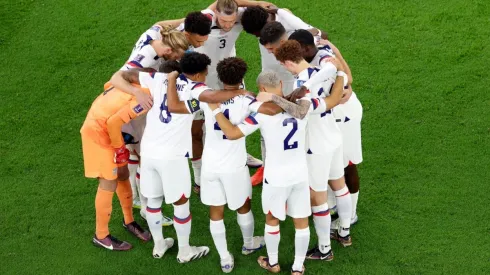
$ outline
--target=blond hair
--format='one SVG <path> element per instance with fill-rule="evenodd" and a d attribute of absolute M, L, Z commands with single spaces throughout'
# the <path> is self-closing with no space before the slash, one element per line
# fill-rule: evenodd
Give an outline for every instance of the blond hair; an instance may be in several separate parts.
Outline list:
<path fill-rule="evenodd" d="M 238 11 L 238 6 L 235 0 L 218 0 L 217 3 L 216 10 L 221 13 L 223 13 L 226 15 L 232 15 Z"/>
<path fill-rule="evenodd" d="M 186 51 L 189 47 L 189 43 L 185 36 L 183 32 L 181 32 L 176 29 L 169 26 L 161 28 L 162 42 L 164 44 L 171 48 L 173 50 L 181 50 Z"/>

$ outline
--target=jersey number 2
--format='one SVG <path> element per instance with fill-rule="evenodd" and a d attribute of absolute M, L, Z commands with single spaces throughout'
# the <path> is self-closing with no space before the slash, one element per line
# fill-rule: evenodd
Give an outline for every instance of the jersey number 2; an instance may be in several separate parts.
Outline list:
<path fill-rule="evenodd" d="M 284 127 L 288 125 L 288 124 L 292 124 L 292 128 L 291 130 L 284 140 L 284 150 L 287 150 L 294 149 L 298 148 L 298 142 L 296 141 L 292 142 L 292 144 L 290 144 L 290 141 L 293 136 L 297 130 L 298 129 L 297 120 L 294 118 L 288 118 L 283 121 L 283 125 Z"/>
<path fill-rule="evenodd" d="M 214 126 L 214 130 L 220 131 L 222 130 L 219 125 L 218 122 L 215 122 Z M 229 121 L 229 109 L 226 109 L 223 113 L 223 114 Z M 227 139 L 226 135 L 223 134 L 223 139 Z"/>
<path fill-rule="evenodd" d="M 226 39 L 221 39 L 219 42 L 222 44 L 218 47 L 221 49 L 225 48 L 226 46 Z"/>
<path fill-rule="evenodd" d="M 160 113 L 159 117 L 162 123 L 168 123 L 170 122 L 172 118 L 171 114 L 168 109 L 167 100 L 167 93 L 166 95 L 165 93 L 164 98 L 160 107 Z"/>

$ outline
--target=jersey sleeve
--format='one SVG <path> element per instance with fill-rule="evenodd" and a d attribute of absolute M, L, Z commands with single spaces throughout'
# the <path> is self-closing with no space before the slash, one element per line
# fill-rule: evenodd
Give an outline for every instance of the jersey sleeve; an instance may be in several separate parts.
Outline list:
<path fill-rule="evenodd" d="M 189 85 L 193 85 L 190 90 L 191 96 L 193 98 L 199 100 L 199 96 L 204 92 L 208 90 L 213 90 L 204 83 L 200 82 L 197 83 L 192 83 Z"/>
<path fill-rule="evenodd" d="M 247 136 L 251 134 L 260 128 L 259 121 L 257 117 L 260 115 L 256 113 L 252 113 L 247 117 L 246 117 L 244 121 L 240 124 L 237 126 L 243 134 L 245 136 Z"/>
<path fill-rule="evenodd" d="M 303 84 L 307 89 L 311 89 L 311 87 L 315 85 L 323 82 L 333 77 L 335 78 L 335 73 L 337 72 L 337 68 L 330 62 L 327 62 L 316 74 Z"/>
<path fill-rule="evenodd" d="M 150 73 L 144 72 L 140 72 L 139 75 L 139 79 L 140 85 L 142 88 L 146 88 L 149 89 L 150 93 L 154 90 L 153 87 L 156 74 L 155 72 Z"/>
<path fill-rule="evenodd" d="M 151 67 L 155 65 L 159 58 L 159 57 L 155 55 L 154 50 L 150 47 L 152 46 L 148 44 L 139 49 L 135 57 L 130 60 L 126 63 L 129 68 L 146 68 Z"/>
<path fill-rule="evenodd" d="M 249 111 L 253 113 L 258 113 L 258 111 L 260 107 L 263 103 L 264 102 L 257 101 L 255 98 L 254 101 L 252 101 L 249 105 Z"/>
<path fill-rule="evenodd" d="M 301 99 L 310 100 L 312 104 L 311 103 L 310 108 L 308 112 L 310 114 L 320 114 L 325 112 L 327 107 L 325 102 L 323 98 L 305 98 L 307 97 Z"/>
<path fill-rule="evenodd" d="M 296 29 L 309 29 L 313 28 L 312 26 L 306 23 L 298 17 L 291 13 L 283 9 L 278 9 L 277 14 L 295 30 Z"/>

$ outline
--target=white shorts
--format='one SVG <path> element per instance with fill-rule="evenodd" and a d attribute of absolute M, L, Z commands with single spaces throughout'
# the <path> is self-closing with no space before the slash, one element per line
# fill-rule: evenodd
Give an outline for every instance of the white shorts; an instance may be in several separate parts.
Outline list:
<path fill-rule="evenodd" d="M 269 212 L 276 218 L 284 222 L 287 213 L 287 215 L 293 218 L 305 218 L 311 216 L 310 192 L 308 182 L 305 182 L 284 187 L 274 186 L 264 183 L 262 193 L 262 206 L 264 214 L 268 214 Z"/>
<path fill-rule="evenodd" d="M 340 178 L 344 175 L 343 156 L 342 151 L 343 147 L 339 146 L 336 150 L 327 155 L 307 154 L 307 158 L 309 178 L 309 182 L 310 188 L 314 191 L 318 192 L 322 192 L 327 191 L 328 185 L 328 180 L 335 180 Z"/>
<path fill-rule="evenodd" d="M 356 164 L 363 162 L 361 135 L 361 123 L 363 111 L 362 105 L 353 91 L 351 98 L 344 104 L 339 105 L 334 108 L 334 117 L 339 120 L 338 124 L 343 136 L 343 162 L 345 168 L 351 163 Z"/>
<path fill-rule="evenodd" d="M 191 180 L 188 162 L 188 159 L 183 157 L 174 159 L 153 159 L 143 157 L 141 161 L 140 185 L 141 193 L 148 198 L 155 198 L 163 196 L 165 197 L 165 203 L 170 204 L 174 203 L 183 197 L 189 198 L 191 193 Z"/>
<path fill-rule="evenodd" d="M 201 173 L 201 187 L 200 195 L 202 203 L 209 206 L 221 206 L 227 204 L 229 209 L 234 211 L 243 206 L 247 200 L 252 198 L 252 188 L 248 166 L 244 166 L 238 170 L 226 173 L 214 173 L 208 172 L 203 169 Z"/>

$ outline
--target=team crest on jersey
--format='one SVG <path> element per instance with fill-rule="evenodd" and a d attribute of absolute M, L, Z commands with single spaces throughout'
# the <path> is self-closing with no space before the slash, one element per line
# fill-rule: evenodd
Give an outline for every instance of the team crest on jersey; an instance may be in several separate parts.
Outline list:
<path fill-rule="evenodd" d="M 134 58 L 134 62 L 135 61 L 139 63 L 145 58 L 145 56 L 141 54 L 139 54 Z"/>
<path fill-rule="evenodd" d="M 136 105 L 133 109 L 136 114 L 137 114 L 141 113 L 144 109 L 143 108 L 139 103 L 138 105 Z"/>
<path fill-rule="evenodd" d="M 301 87 L 306 81 L 302 80 L 297 80 L 297 87 Z"/>

